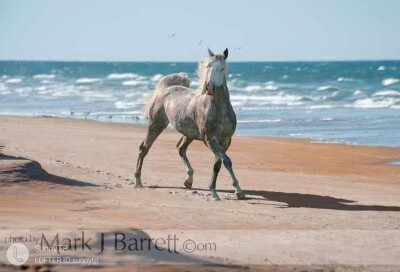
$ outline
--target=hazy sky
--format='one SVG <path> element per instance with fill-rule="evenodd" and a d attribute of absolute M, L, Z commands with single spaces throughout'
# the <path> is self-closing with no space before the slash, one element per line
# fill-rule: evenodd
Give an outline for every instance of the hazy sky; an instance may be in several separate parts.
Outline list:
<path fill-rule="evenodd" d="M 204 57 L 206 52 L 205 45 L 209 45 L 214 51 L 221 52 L 227 46 L 230 50 L 230 59 L 239 61 L 252 60 L 260 61 L 293 60 L 400 59 L 400 0 L 264 0 L 224 1 L 210 0 L 186 1 L 168 0 L 163 1 L 105 0 L 57 0 L 0 0 L 0 59 L 47 60 L 105 60 L 128 61 L 196 61 Z M 172 33 L 176 33 L 176 37 L 168 38 Z M 242 46 L 242 51 L 233 49 Z M 202 40 L 202 46 L 197 45 Z"/>

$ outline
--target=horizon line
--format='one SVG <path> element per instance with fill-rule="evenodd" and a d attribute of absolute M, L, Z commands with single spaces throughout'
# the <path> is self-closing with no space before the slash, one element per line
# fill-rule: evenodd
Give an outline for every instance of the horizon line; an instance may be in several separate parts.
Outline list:
<path fill-rule="evenodd" d="M 196 63 L 202 60 L 181 60 L 177 61 L 167 60 L 48 60 L 36 59 L 38 60 L 32 59 L 0 59 L 0 62 L 68 62 L 101 63 L 160 63 Z M 400 59 L 336 59 L 338 60 L 330 59 L 316 59 L 314 60 L 237 60 L 229 61 L 229 63 L 247 63 L 251 62 L 260 63 L 267 62 L 271 63 L 292 62 L 374 62 L 372 61 L 378 62 L 382 62 L 389 61 L 393 62 L 400 61 Z"/>

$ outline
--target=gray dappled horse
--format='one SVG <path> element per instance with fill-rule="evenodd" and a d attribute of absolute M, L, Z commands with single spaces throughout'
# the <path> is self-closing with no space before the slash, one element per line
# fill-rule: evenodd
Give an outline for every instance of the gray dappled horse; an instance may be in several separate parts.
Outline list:
<path fill-rule="evenodd" d="M 209 57 L 205 61 L 200 62 L 198 71 L 199 83 L 203 85 L 201 91 L 194 91 L 189 89 L 190 81 L 186 76 L 179 74 L 173 74 L 163 77 L 157 84 L 150 100 L 146 107 L 145 114 L 148 119 L 147 135 L 141 144 L 135 174 L 136 182 L 135 187 L 143 187 L 141 180 L 141 171 L 144 158 L 156 139 L 166 127 L 170 124 L 183 135 L 177 144 L 178 149 L 186 167 L 187 176 L 184 184 L 189 190 L 192 186 L 194 172 L 186 155 L 187 148 L 193 140 L 201 140 L 215 155 L 215 159 L 211 181 L 209 188 L 214 199 L 219 199 L 216 189 L 216 180 L 222 163 L 230 173 L 237 198 L 244 200 L 245 196 L 232 169 L 232 163 L 226 152 L 230 145 L 237 123 L 235 114 L 231 105 L 226 81 L 228 49 L 221 54 L 216 55 L 208 48 Z"/>

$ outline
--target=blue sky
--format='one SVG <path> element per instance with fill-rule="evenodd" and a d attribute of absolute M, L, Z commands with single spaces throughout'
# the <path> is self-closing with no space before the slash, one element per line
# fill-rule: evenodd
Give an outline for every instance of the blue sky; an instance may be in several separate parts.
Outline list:
<path fill-rule="evenodd" d="M 209 45 L 215 52 L 221 51 L 227 46 L 230 50 L 230 60 L 241 61 L 329 60 L 392 59 L 400 59 L 400 1 L 396 0 L 283 0 L 211 1 L 207 0 L 191 1 L 168 0 L 164 1 L 105 0 L 57 0 L 0 0 L 0 59 L 40 60 L 135 61 L 196 61 L 203 58 L 206 52 L 205 45 Z M 172 33 L 176 33 L 175 37 L 169 38 Z M 202 47 L 197 43 L 202 40 Z M 241 50 L 233 49 L 242 46 Z"/>

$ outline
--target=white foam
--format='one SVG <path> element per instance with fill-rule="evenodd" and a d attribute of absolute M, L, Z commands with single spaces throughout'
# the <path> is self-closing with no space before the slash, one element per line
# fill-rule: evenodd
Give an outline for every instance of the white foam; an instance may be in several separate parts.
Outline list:
<path fill-rule="evenodd" d="M 262 120 L 238 120 L 238 123 L 275 123 L 280 122 L 283 120 L 281 119 L 264 119 Z"/>
<path fill-rule="evenodd" d="M 333 105 L 311 105 L 313 106 L 309 106 L 305 108 L 312 109 L 329 109 L 337 107 Z"/>
<path fill-rule="evenodd" d="M 4 82 L 11 84 L 17 84 L 22 82 L 23 80 L 20 78 L 12 78 L 8 79 Z"/>
<path fill-rule="evenodd" d="M 326 85 L 327 86 L 322 86 L 317 89 L 319 91 L 327 91 L 334 90 L 338 90 L 340 89 L 334 86 Z"/>
<path fill-rule="evenodd" d="M 278 88 L 274 83 L 273 81 L 268 81 L 270 82 L 265 83 L 265 85 L 264 85 L 266 90 L 273 91 L 277 90 Z"/>
<path fill-rule="evenodd" d="M 76 83 L 86 84 L 87 83 L 91 83 L 98 82 L 102 79 L 96 78 L 80 78 L 76 80 Z"/>
<path fill-rule="evenodd" d="M 137 102 L 128 102 L 122 101 L 118 101 L 116 102 L 115 103 L 115 107 L 118 109 L 124 109 L 133 108 L 137 106 L 138 105 Z"/>
<path fill-rule="evenodd" d="M 388 79 L 384 79 L 382 82 L 382 85 L 385 86 L 387 86 L 395 84 L 400 82 L 400 79 L 394 78 L 386 78 Z"/>
<path fill-rule="evenodd" d="M 384 91 L 379 91 L 373 94 L 373 96 L 400 96 L 400 91 L 394 90 L 382 90 Z"/>
<path fill-rule="evenodd" d="M 36 74 L 38 75 L 34 75 L 33 78 L 36 79 L 53 79 L 57 76 L 53 74 Z"/>
<path fill-rule="evenodd" d="M 41 87 L 37 87 L 36 90 L 41 91 L 42 91 L 46 90 L 46 86 L 39 86 Z"/>
<path fill-rule="evenodd" d="M 135 80 L 131 80 L 129 81 L 124 81 L 122 84 L 125 86 L 136 86 L 141 85 L 144 83 L 141 81 Z"/>
<path fill-rule="evenodd" d="M 109 77 L 107 78 L 112 79 L 128 79 L 142 77 L 138 74 L 134 73 L 113 73 L 107 76 Z"/>
<path fill-rule="evenodd" d="M 339 82 L 352 82 L 355 80 L 351 78 L 340 77 L 336 80 Z"/>
<path fill-rule="evenodd" d="M 232 101 L 245 101 L 253 103 L 269 104 L 274 105 L 299 105 L 303 103 L 301 101 L 300 103 L 301 98 L 300 96 L 284 94 L 280 93 L 281 94 L 270 96 L 250 95 L 251 96 L 241 95 L 232 95 L 231 97 Z"/>
<path fill-rule="evenodd" d="M 352 94 L 355 95 L 362 95 L 363 93 L 363 91 L 361 90 L 357 90 Z"/>
<path fill-rule="evenodd" d="M 259 91 L 264 90 L 266 89 L 262 86 L 256 85 L 252 86 L 248 86 L 244 88 L 246 89 L 244 90 L 252 92 L 253 91 Z"/>
<path fill-rule="evenodd" d="M 164 76 L 161 74 L 157 74 L 151 77 L 151 81 L 158 81 Z"/>
<path fill-rule="evenodd" d="M 380 66 L 376 69 L 379 71 L 382 71 L 386 69 L 386 67 L 384 66 Z"/>
<path fill-rule="evenodd" d="M 42 80 L 41 83 L 46 84 L 51 83 L 51 81 L 47 80 Z"/>
<path fill-rule="evenodd" d="M 380 99 L 367 98 L 365 99 L 361 99 L 357 100 L 352 104 L 348 105 L 348 106 L 356 108 L 385 108 L 393 106 L 396 102 L 396 100 L 392 98 Z"/>

